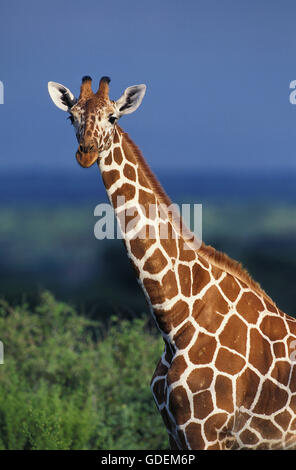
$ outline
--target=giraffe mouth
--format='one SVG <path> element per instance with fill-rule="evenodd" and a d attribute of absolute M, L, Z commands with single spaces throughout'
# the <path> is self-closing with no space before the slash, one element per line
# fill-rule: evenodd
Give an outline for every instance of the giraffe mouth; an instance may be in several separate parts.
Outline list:
<path fill-rule="evenodd" d="M 85 167 L 83 168 L 88 168 L 94 164 L 97 160 L 99 157 L 99 153 L 98 149 L 92 149 L 86 152 L 82 152 L 79 148 L 76 153 L 76 159 L 80 166 Z"/>

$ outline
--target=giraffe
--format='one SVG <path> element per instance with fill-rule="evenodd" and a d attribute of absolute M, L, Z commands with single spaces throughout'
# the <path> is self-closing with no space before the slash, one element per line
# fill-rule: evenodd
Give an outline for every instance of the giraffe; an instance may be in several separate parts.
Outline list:
<path fill-rule="evenodd" d="M 234 449 L 278 449 L 295 448 L 296 441 L 296 320 L 281 311 L 260 286 L 239 263 L 213 248 L 195 240 L 189 230 L 181 230 L 176 215 L 159 207 L 169 207 L 171 202 L 138 148 L 117 122 L 121 116 L 134 112 L 142 102 L 146 89 L 145 84 L 128 87 L 117 101 L 109 100 L 109 77 L 102 77 L 96 94 L 92 90 L 92 79 L 86 75 L 82 80 L 78 100 L 66 86 L 53 82 L 48 82 L 49 93 L 55 105 L 68 113 L 78 139 L 77 161 L 83 167 L 89 167 L 97 161 L 110 200 L 122 230 L 124 244 L 157 326 L 164 340 L 164 350 L 151 381 L 151 390 L 168 432 L 171 449 L 229 450 Z M 160 236 L 164 228 L 166 237 Z"/>

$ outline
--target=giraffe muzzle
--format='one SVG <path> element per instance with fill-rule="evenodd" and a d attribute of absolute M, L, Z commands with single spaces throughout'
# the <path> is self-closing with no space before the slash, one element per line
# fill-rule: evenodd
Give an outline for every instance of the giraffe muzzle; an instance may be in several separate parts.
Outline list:
<path fill-rule="evenodd" d="M 80 166 L 87 168 L 93 165 L 98 158 L 99 156 L 98 150 L 94 144 L 87 144 L 81 143 L 83 144 L 80 144 L 76 153 L 76 158 Z"/>
<path fill-rule="evenodd" d="M 79 151 L 82 153 L 89 153 L 94 150 L 94 146 L 93 144 L 89 145 L 81 144 L 79 146 Z"/>

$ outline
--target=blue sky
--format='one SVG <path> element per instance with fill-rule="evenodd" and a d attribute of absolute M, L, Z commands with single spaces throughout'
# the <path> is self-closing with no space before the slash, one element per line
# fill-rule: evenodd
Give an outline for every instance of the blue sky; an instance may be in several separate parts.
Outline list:
<path fill-rule="evenodd" d="M 122 118 L 121 125 L 141 149 L 152 168 L 173 171 L 183 169 L 196 171 L 200 169 L 248 171 L 296 171 L 296 106 L 289 103 L 289 83 L 296 78 L 296 30 L 295 25 L 296 3 L 292 1 L 256 0 L 248 1 L 194 0 L 104 1 L 98 0 L 78 1 L 52 0 L 48 2 L 33 0 L 22 1 L 1 0 L 0 55 L 0 80 L 4 83 L 5 101 L 0 107 L 0 169 L 27 170 L 78 170 L 74 155 L 77 145 L 73 130 L 63 113 L 54 106 L 47 93 L 47 82 L 53 80 L 64 84 L 78 94 L 82 75 L 92 75 L 95 88 L 101 76 L 108 75 L 112 78 L 110 93 L 111 99 L 117 99 L 126 87 L 139 83 L 147 83 L 147 92 L 140 109 L 132 115 Z"/>

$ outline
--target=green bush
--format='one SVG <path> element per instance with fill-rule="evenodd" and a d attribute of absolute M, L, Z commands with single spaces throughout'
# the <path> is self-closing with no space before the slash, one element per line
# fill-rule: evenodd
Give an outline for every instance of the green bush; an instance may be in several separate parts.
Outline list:
<path fill-rule="evenodd" d="M 129 321 L 112 318 L 107 328 L 78 314 L 71 306 L 55 300 L 50 293 L 46 292 L 41 295 L 40 303 L 32 312 L 26 304 L 14 308 L 1 300 L 0 313 L 0 338 L 4 345 L 4 364 L 0 366 L 0 449 L 164 449 L 169 446 L 166 432 L 153 400 L 149 386 L 151 377 L 163 348 L 161 338 L 148 330 L 146 317 Z"/>

